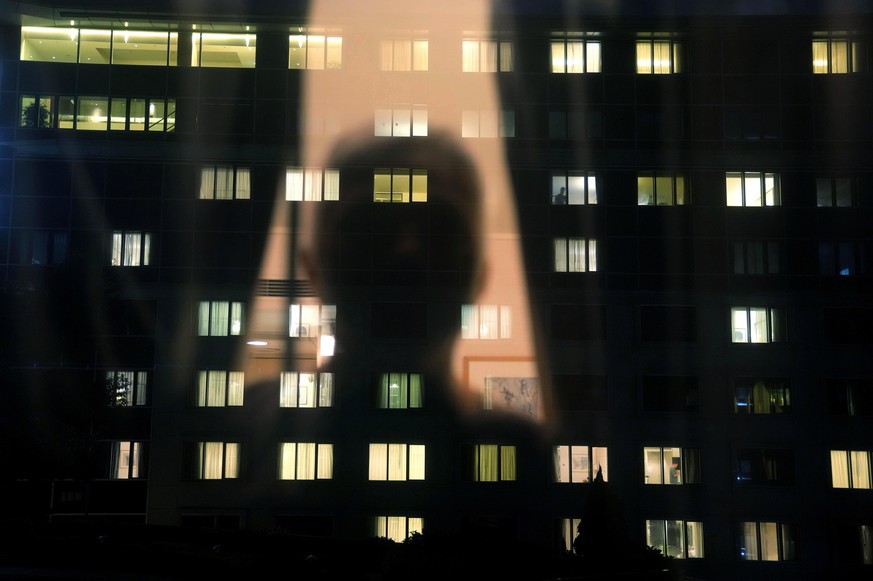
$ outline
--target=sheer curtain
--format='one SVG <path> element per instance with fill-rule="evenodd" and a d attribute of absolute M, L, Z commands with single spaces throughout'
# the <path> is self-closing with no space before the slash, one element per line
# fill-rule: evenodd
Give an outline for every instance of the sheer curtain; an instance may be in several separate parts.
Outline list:
<path fill-rule="evenodd" d="M 388 476 L 388 444 L 371 443 L 369 453 L 369 480 L 387 480 Z"/>
<path fill-rule="evenodd" d="M 409 445 L 409 471 L 408 478 L 411 480 L 425 480 L 425 445 Z"/>
<path fill-rule="evenodd" d="M 239 469 L 239 443 L 225 443 L 225 453 L 224 478 L 237 478 Z"/>
<path fill-rule="evenodd" d="M 600 42 L 587 41 L 585 46 L 586 48 L 585 71 L 589 73 L 597 73 L 601 72 L 601 47 Z"/>
<path fill-rule="evenodd" d="M 316 443 L 297 443 L 297 480 L 311 480 L 315 478 L 316 458 Z"/>
<path fill-rule="evenodd" d="M 756 522 L 743 522 L 742 527 L 741 552 L 741 558 L 744 560 L 755 561 L 759 559 L 758 553 L 757 524 Z"/>
<path fill-rule="evenodd" d="M 513 44 L 510 42 L 499 42 L 499 49 L 500 53 L 499 62 L 499 67 L 501 72 L 510 72 L 514 70 L 514 63 Z"/>
<path fill-rule="evenodd" d="M 233 371 L 228 373 L 228 378 L 227 383 L 228 387 L 227 392 L 227 406 L 242 406 L 244 397 L 244 372 L 237 372 Z"/>
<path fill-rule="evenodd" d="M 506 481 L 512 481 L 516 480 L 516 451 L 515 446 L 500 446 L 500 479 Z"/>
<path fill-rule="evenodd" d="M 333 455 L 333 448 L 332 444 L 317 444 L 317 467 L 316 478 L 321 479 L 332 479 Z"/>
<path fill-rule="evenodd" d="M 585 72 L 585 64 L 584 43 L 581 41 L 568 41 L 566 44 L 566 73 L 581 73 Z"/>
<path fill-rule="evenodd" d="M 235 196 L 236 199 L 250 199 L 250 193 L 251 189 L 250 182 L 250 170 L 247 168 L 237 168 L 236 171 Z"/>
<path fill-rule="evenodd" d="M 473 40 L 464 40 L 462 43 L 462 72 L 475 72 L 479 71 L 480 63 L 479 53 L 480 49 L 480 45 L 479 41 Z"/>
<path fill-rule="evenodd" d="M 407 480 L 407 446 L 404 444 L 388 444 L 388 480 Z"/>
<path fill-rule="evenodd" d="M 215 199 L 233 199 L 233 180 L 234 176 L 233 167 L 220 166 L 215 168 L 216 179 L 215 182 Z"/>
<path fill-rule="evenodd" d="M 199 448 L 199 458 L 198 462 L 200 469 L 200 475 L 201 479 L 222 479 L 222 465 L 224 453 L 224 444 L 221 442 L 201 442 Z"/>
<path fill-rule="evenodd" d="M 283 480 L 292 480 L 296 479 L 296 444 L 286 442 L 281 444 L 280 449 L 280 465 L 279 478 Z"/>
<path fill-rule="evenodd" d="M 424 40 L 417 40 L 413 42 L 413 63 L 412 61 L 413 70 L 420 71 L 427 71 L 429 67 L 429 48 L 428 41 Z"/>
<path fill-rule="evenodd" d="M 475 448 L 475 458 L 474 458 L 476 474 L 477 476 L 476 480 L 482 482 L 496 482 L 498 479 L 498 467 L 499 463 L 498 456 L 498 445 L 477 445 Z"/>
<path fill-rule="evenodd" d="M 851 460 L 852 480 L 852 487 L 854 488 L 871 489 L 869 452 L 865 451 L 850 451 Z"/>

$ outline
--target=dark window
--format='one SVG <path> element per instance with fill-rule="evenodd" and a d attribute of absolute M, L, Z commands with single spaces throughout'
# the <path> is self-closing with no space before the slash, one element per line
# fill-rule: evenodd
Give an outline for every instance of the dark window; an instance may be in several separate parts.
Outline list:
<path fill-rule="evenodd" d="M 835 343 L 844 343 L 867 344 L 873 343 L 873 334 L 871 330 L 873 326 L 873 309 L 853 308 L 833 308 L 824 310 L 824 334 L 828 341 Z"/>
<path fill-rule="evenodd" d="M 373 303 L 371 307 L 371 337 L 385 339 L 421 339 L 427 337 L 427 305 L 422 303 Z"/>
<path fill-rule="evenodd" d="M 795 463 L 793 450 L 783 449 L 739 449 L 737 453 L 736 478 L 737 482 L 743 484 L 770 485 L 793 485 L 795 481 Z"/>
<path fill-rule="evenodd" d="M 859 415 L 866 416 L 873 415 L 873 379 L 840 378 L 827 380 L 827 405 L 828 413 L 836 415 Z"/>
<path fill-rule="evenodd" d="M 641 339 L 645 341 L 695 341 L 697 337 L 697 323 L 696 308 L 692 306 L 642 306 L 640 310 L 640 325 Z"/>
<path fill-rule="evenodd" d="M 553 388 L 556 399 L 556 407 L 561 410 L 584 411 L 604 411 L 608 409 L 608 389 L 606 376 L 596 375 L 555 374 L 553 378 Z"/>
<path fill-rule="evenodd" d="M 645 412 L 696 412 L 699 408 L 699 390 L 697 377 L 691 376 L 647 376 L 642 378 L 642 407 Z"/>
<path fill-rule="evenodd" d="M 551 307 L 552 338 L 560 340 L 580 340 L 605 341 L 607 337 L 606 307 L 601 305 L 578 305 L 558 304 Z"/>

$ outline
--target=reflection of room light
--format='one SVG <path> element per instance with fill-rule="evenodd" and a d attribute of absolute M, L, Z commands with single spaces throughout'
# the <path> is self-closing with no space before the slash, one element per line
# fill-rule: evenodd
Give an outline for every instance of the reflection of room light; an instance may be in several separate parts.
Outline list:
<path fill-rule="evenodd" d="M 264 340 L 249 340 L 251 341 L 247 341 L 247 345 L 254 346 L 267 346 L 268 342 Z"/>
<path fill-rule="evenodd" d="M 823 59 L 817 59 L 813 61 L 813 65 L 816 67 L 825 67 L 827 63 L 827 61 Z"/>
<path fill-rule="evenodd" d="M 234 321 L 231 326 L 231 332 L 233 335 L 237 335 L 240 333 L 241 329 L 241 323 L 238 321 Z"/>
<path fill-rule="evenodd" d="M 128 33 L 126 31 L 124 34 L 124 43 L 128 43 L 129 37 Z"/>
<path fill-rule="evenodd" d="M 154 115 L 155 111 L 155 105 L 154 103 L 150 103 L 149 107 L 149 111 L 151 115 Z"/>
<path fill-rule="evenodd" d="M 101 111 L 99 107 L 95 107 L 91 115 L 91 122 L 96 123 L 100 122 Z"/>
<path fill-rule="evenodd" d="M 250 36 L 248 35 L 246 35 L 245 40 L 245 44 L 247 47 L 250 46 Z"/>
<path fill-rule="evenodd" d="M 319 351 L 320 355 L 325 356 L 333 356 L 334 352 L 335 344 L 335 340 L 334 336 L 330 335 L 322 335 L 320 338 L 320 346 Z"/>

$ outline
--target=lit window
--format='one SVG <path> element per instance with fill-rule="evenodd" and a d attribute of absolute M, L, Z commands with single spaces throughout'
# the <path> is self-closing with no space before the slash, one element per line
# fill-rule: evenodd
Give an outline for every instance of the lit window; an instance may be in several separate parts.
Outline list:
<path fill-rule="evenodd" d="M 240 335 L 243 329 L 244 305 L 240 302 L 218 301 L 200 301 L 198 309 L 198 336 L 217 336 Z"/>
<path fill-rule="evenodd" d="M 195 400 L 195 405 L 199 407 L 219 407 L 242 406 L 244 394 L 244 372 L 238 371 L 208 370 L 199 372 Z"/>
<path fill-rule="evenodd" d="M 428 111 L 426 105 L 409 105 L 390 108 L 380 108 L 375 111 L 374 136 L 392 136 L 397 137 L 428 136 Z"/>
<path fill-rule="evenodd" d="M 112 247 L 111 266 L 148 266 L 150 263 L 152 240 L 151 234 L 139 232 L 127 232 L 115 231 L 112 237 Z"/>
<path fill-rule="evenodd" d="M 114 97 L 110 101 L 109 118 L 110 122 L 109 129 L 114 131 L 119 130 L 165 132 L 171 132 L 175 130 L 176 105 L 174 99 L 162 99 Z"/>
<path fill-rule="evenodd" d="M 374 202 L 383 202 L 406 203 L 413 202 L 427 202 L 427 170 L 397 168 L 374 170 Z"/>
<path fill-rule="evenodd" d="M 644 39 L 636 41 L 636 73 L 641 74 L 668 74 L 684 72 L 683 53 L 683 44 L 671 39 Z"/>
<path fill-rule="evenodd" d="M 597 240 L 588 238 L 557 238 L 553 239 L 555 272 L 592 272 L 597 271 Z"/>
<path fill-rule="evenodd" d="M 551 41 L 551 73 L 601 73 L 601 42 L 597 40 L 579 39 L 559 39 Z"/>
<path fill-rule="evenodd" d="M 644 483 L 649 484 L 658 484 L 675 485 L 700 483 L 700 456 L 699 449 L 693 448 L 663 447 L 644 447 Z"/>
<path fill-rule="evenodd" d="M 380 67 L 382 71 L 428 71 L 428 40 L 394 39 L 380 41 Z"/>
<path fill-rule="evenodd" d="M 850 207 L 856 204 L 854 193 L 854 184 L 852 178 L 840 177 L 821 177 L 816 179 L 816 185 L 817 207 Z"/>
<path fill-rule="evenodd" d="M 798 546 L 796 526 L 792 524 L 769 522 L 741 522 L 739 532 L 739 536 L 737 545 L 740 559 L 750 561 L 794 561 L 798 559 Z"/>
<path fill-rule="evenodd" d="M 461 137 L 466 138 L 480 138 L 515 137 L 515 114 L 513 110 L 490 111 L 484 110 L 463 110 L 462 115 L 462 122 Z"/>
<path fill-rule="evenodd" d="M 679 559 L 704 557 L 703 532 L 702 522 L 675 520 L 646 520 L 646 542 L 648 546 L 659 549 L 664 556 Z"/>
<path fill-rule="evenodd" d="M 194 477 L 201 480 L 234 479 L 239 477 L 240 444 L 233 442 L 197 442 L 194 447 Z"/>
<path fill-rule="evenodd" d="M 22 95 L 20 101 L 20 119 L 19 123 L 21 127 L 30 128 L 50 128 L 55 126 L 54 114 L 56 109 L 55 104 L 55 97 L 51 96 L 33 95 Z"/>
<path fill-rule="evenodd" d="M 143 477 L 143 451 L 144 443 L 140 442 L 124 441 L 114 441 L 112 444 L 110 470 L 110 478 L 115 479 L 134 479 Z"/>
<path fill-rule="evenodd" d="M 473 481 L 481 482 L 515 481 L 517 468 L 516 463 L 516 447 L 511 445 L 481 444 L 473 446 Z"/>
<path fill-rule="evenodd" d="M 840 74 L 860 72 L 864 70 L 865 62 L 864 46 L 861 42 L 844 37 L 831 37 L 827 38 L 817 38 L 812 41 L 812 66 L 814 74 Z"/>
<path fill-rule="evenodd" d="M 279 445 L 279 455 L 278 476 L 280 480 L 313 480 L 332 479 L 333 471 L 333 445 L 321 443 L 294 443 L 284 442 Z"/>
<path fill-rule="evenodd" d="M 551 203 L 555 205 L 590 205 L 598 203 L 598 183 L 597 176 L 591 172 L 571 172 L 553 173 L 551 179 Z"/>
<path fill-rule="evenodd" d="M 386 538 L 399 543 L 404 541 L 414 533 L 422 534 L 423 528 L 423 519 L 419 517 L 391 516 L 379 516 L 374 519 L 374 536 L 382 538 Z"/>
<path fill-rule="evenodd" d="M 279 406 L 285 408 L 304 408 L 331 407 L 334 387 L 334 373 L 298 372 L 281 372 Z"/>
<path fill-rule="evenodd" d="M 377 387 L 377 407 L 381 409 L 411 409 L 423 407 L 423 375 L 416 373 L 384 373 L 379 376 Z"/>
<path fill-rule="evenodd" d="M 584 445 L 562 445 L 554 447 L 554 465 L 556 482 L 563 483 L 586 483 L 601 479 L 608 482 L 607 447 L 595 447 Z"/>
<path fill-rule="evenodd" d="M 748 172 L 727 172 L 726 177 L 726 200 L 727 206 L 738 207 L 744 206 L 748 207 L 781 206 L 781 196 L 778 177 L 776 173 Z"/>
<path fill-rule="evenodd" d="M 251 68 L 255 68 L 257 34 L 202 33 L 192 33 L 191 67 Z"/>
<path fill-rule="evenodd" d="M 795 459 L 793 450 L 787 449 L 756 449 L 739 449 L 736 453 L 736 481 L 741 484 L 788 486 L 793 485 L 796 479 L 795 470 Z"/>
<path fill-rule="evenodd" d="M 466 39 L 462 41 L 462 72 L 510 72 L 514 70 L 514 52 L 513 43 L 506 41 Z"/>
<path fill-rule="evenodd" d="M 107 97 L 99 96 L 81 96 L 77 98 L 75 125 L 76 130 L 95 130 L 106 131 L 108 127 L 109 114 Z"/>
<path fill-rule="evenodd" d="M 469 339 L 507 339 L 512 337 L 512 318 L 511 307 L 507 305 L 461 305 L 461 332 L 462 338 Z"/>
<path fill-rule="evenodd" d="M 338 169 L 286 168 L 285 199 L 291 201 L 335 201 L 339 199 L 339 185 L 340 175 Z"/>
<path fill-rule="evenodd" d="M 733 273 L 745 275 L 779 274 L 781 270 L 781 250 L 779 241 L 738 241 L 733 243 Z"/>
<path fill-rule="evenodd" d="M 574 548 L 573 544 L 577 536 L 582 519 L 578 518 L 565 518 L 559 520 L 560 528 L 560 532 L 563 549 L 568 552 L 573 552 Z"/>
<path fill-rule="evenodd" d="M 251 194 L 250 168 L 227 166 L 206 166 L 201 168 L 201 178 L 199 199 L 214 199 L 218 200 L 249 199 Z"/>
<path fill-rule="evenodd" d="M 828 379 L 827 388 L 828 412 L 832 414 L 853 416 L 857 415 L 864 416 L 873 415 L 873 380 L 858 378 Z"/>
<path fill-rule="evenodd" d="M 108 405 L 115 407 L 138 406 L 147 406 L 148 372 L 144 371 L 120 370 L 107 371 L 106 378 L 107 400 Z"/>
<path fill-rule="evenodd" d="M 732 343 L 767 343 L 784 342 L 786 338 L 786 325 L 784 309 L 759 307 L 731 307 Z"/>
<path fill-rule="evenodd" d="M 174 32 L 146 31 L 125 30 L 114 30 L 112 38 L 112 64 L 136 65 L 141 66 L 176 66 L 178 53 L 178 33 Z"/>
<path fill-rule="evenodd" d="M 60 62 L 73 63 L 77 62 L 78 56 L 79 31 L 74 28 L 37 27 L 23 26 L 21 30 L 21 41 L 20 60 L 27 61 Z"/>
<path fill-rule="evenodd" d="M 871 489 L 871 476 L 870 451 L 858 450 L 830 450 L 832 482 L 833 488 Z"/>
<path fill-rule="evenodd" d="M 776 414 L 787 413 L 791 407 L 791 401 L 790 390 L 781 379 L 757 379 L 755 380 L 740 380 L 735 387 L 734 396 L 734 409 L 737 414 Z"/>
<path fill-rule="evenodd" d="M 54 265 L 66 262 L 69 244 L 69 236 L 67 232 L 59 231 L 42 231 L 12 230 L 12 249 L 10 255 L 10 262 L 14 264 L 31 265 Z"/>
<path fill-rule="evenodd" d="M 61 95 L 57 101 L 57 122 L 55 126 L 61 129 L 75 129 L 76 111 L 76 97 L 68 95 Z"/>
<path fill-rule="evenodd" d="M 326 356 L 332 356 L 335 342 L 336 314 L 336 305 L 292 304 L 289 308 L 289 337 L 308 339 L 317 339 L 319 354 Z"/>
<path fill-rule="evenodd" d="M 870 264 L 868 257 L 869 253 L 869 246 L 864 242 L 840 241 L 842 242 L 819 242 L 819 274 L 826 276 L 855 276 L 861 274 L 867 274 Z"/>
<path fill-rule="evenodd" d="M 652 205 L 665 206 L 684 205 L 690 202 L 687 195 L 686 180 L 684 174 L 662 173 L 642 174 L 637 176 L 638 205 Z"/>
<path fill-rule="evenodd" d="M 312 70 L 335 69 L 340 69 L 342 65 L 342 36 L 329 36 L 322 34 L 291 34 L 289 38 L 289 69 L 308 69 Z"/>
<path fill-rule="evenodd" d="M 425 446 L 421 445 L 389 443 L 371 443 L 369 447 L 369 481 L 387 481 L 425 480 Z"/>

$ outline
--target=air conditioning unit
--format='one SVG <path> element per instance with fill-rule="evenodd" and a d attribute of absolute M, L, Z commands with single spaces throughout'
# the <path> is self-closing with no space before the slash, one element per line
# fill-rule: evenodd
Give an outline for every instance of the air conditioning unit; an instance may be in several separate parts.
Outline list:
<path fill-rule="evenodd" d="M 741 330 L 735 330 L 734 333 L 733 338 L 733 342 L 738 343 L 743 343 L 747 342 L 745 332 Z"/>
<path fill-rule="evenodd" d="M 299 325 L 296 330 L 295 336 L 300 337 L 308 337 L 310 333 L 310 329 L 309 325 Z"/>

